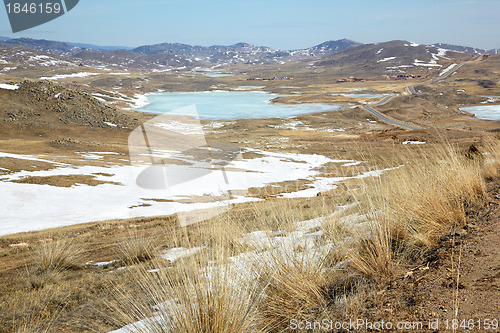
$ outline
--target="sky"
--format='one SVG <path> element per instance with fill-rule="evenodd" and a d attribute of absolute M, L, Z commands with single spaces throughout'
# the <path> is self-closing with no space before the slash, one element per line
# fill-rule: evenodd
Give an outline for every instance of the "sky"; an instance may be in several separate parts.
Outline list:
<path fill-rule="evenodd" d="M 45 24 L 16 34 L 12 33 L 5 10 L 0 7 L 0 36 L 15 38 L 23 37 L 103 45 L 136 46 L 169 42 L 176 42 L 197 45 L 228 45 L 240 42 L 267 46 L 278 49 L 298 49 L 310 47 L 326 41 L 345 38 L 364 43 L 373 43 L 399 39 L 425 44 L 441 42 L 487 49 L 500 49 L 500 0 L 326 0 L 120 0 L 80 0 L 79 4 L 65 15 Z"/>

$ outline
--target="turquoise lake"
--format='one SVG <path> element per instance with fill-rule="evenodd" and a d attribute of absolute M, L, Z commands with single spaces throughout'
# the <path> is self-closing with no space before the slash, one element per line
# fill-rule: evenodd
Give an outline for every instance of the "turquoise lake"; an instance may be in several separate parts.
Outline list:
<path fill-rule="evenodd" d="M 183 114 L 176 111 L 177 109 L 191 105 L 195 105 L 197 109 L 200 119 L 213 120 L 229 120 L 259 118 L 287 118 L 303 114 L 321 112 L 340 110 L 343 106 L 336 105 L 314 104 L 286 105 L 269 103 L 274 98 L 284 96 L 262 92 L 250 91 L 208 91 L 206 92 L 192 92 L 160 93 L 147 96 L 149 104 L 138 109 L 139 111 L 163 114 L 163 113 L 178 114 Z"/>
<path fill-rule="evenodd" d="M 461 107 L 460 110 L 466 111 L 475 114 L 475 117 L 479 119 L 486 120 L 500 121 L 500 105 L 480 105 L 482 106 Z"/>

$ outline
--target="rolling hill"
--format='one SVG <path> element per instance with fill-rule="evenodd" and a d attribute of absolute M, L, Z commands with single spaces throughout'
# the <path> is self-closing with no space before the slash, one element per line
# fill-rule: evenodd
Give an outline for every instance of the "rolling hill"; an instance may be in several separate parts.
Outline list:
<path fill-rule="evenodd" d="M 448 50 L 434 46 L 422 45 L 406 41 L 392 41 L 380 43 L 363 45 L 331 54 L 323 57 L 309 65 L 318 68 L 349 68 L 353 70 L 353 73 L 360 72 L 391 75 L 421 74 L 436 70 L 440 70 L 449 63 L 454 63 L 469 59 L 473 56 L 472 55 Z"/>
<path fill-rule="evenodd" d="M 91 130 L 102 128 L 124 128 L 133 127 L 136 123 L 132 118 L 104 104 L 88 94 L 69 89 L 55 83 L 44 81 L 38 82 L 24 81 L 16 85 L 9 85 L 10 89 L 0 89 L 0 98 L 2 102 L 0 106 L 0 131 L 5 135 L 9 133 L 21 133 L 35 135 L 40 132 L 60 131 L 66 129 L 76 130 L 75 128 L 82 127 Z"/>

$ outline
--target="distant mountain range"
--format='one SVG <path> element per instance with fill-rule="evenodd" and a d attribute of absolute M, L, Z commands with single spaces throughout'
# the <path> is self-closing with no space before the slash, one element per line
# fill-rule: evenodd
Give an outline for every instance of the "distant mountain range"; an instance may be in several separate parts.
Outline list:
<path fill-rule="evenodd" d="M 89 44 L 82 44 L 24 38 L 14 39 L 4 39 L 0 38 L 0 46 L 9 47 L 22 47 L 44 51 L 53 55 L 72 56 L 79 59 L 86 64 L 94 64 L 125 66 L 139 68 L 170 66 L 179 67 L 208 66 L 234 64 L 271 64 L 282 63 L 317 57 L 340 51 L 361 44 L 347 39 L 326 42 L 310 48 L 297 50 L 278 50 L 263 46 L 255 46 L 245 43 L 239 43 L 228 46 L 217 45 L 205 47 L 176 43 L 166 43 L 141 46 L 133 49 L 120 47 L 106 46 L 97 46 Z"/>
<path fill-rule="evenodd" d="M 84 49 L 97 50 L 105 51 L 124 50 L 131 50 L 132 48 L 133 47 L 119 46 L 101 46 L 92 44 L 78 43 L 69 43 L 68 41 L 68 44 Z"/>
<path fill-rule="evenodd" d="M 464 53 L 475 54 L 500 54 L 500 49 L 495 49 L 487 50 L 481 49 L 465 46 L 454 45 L 442 43 L 436 43 L 431 45 L 439 47 L 441 48 L 455 51 Z"/>
<path fill-rule="evenodd" d="M 98 52 L 112 51 L 121 49 L 130 50 L 130 47 L 118 46 L 101 46 L 90 44 L 78 43 L 64 42 L 26 38 L 20 38 L 14 39 L 0 36 L 0 45 L 10 47 L 17 46 L 46 51 L 46 52 L 64 55 L 67 54 L 75 54 L 85 50 L 90 50 Z"/>
<path fill-rule="evenodd" d="M 256 46 L 245 43 L 239 43 L 232 45 L 196 46 L 178 43 L 166 43 L 141 46 L 133 49 L 119 46 L 99 46 L 90 44 L 72 43 L 24 38 L 12 39 L 5 37 L 0 37 L 0 51 L 4 50 L 4 54 L 16 55 L 16 48 L 42 51 L 41 55 L 53 57 L 56 62 L 65 61 L 81 65 L 94 66 L 109 66 L 121 68 L 131 68 L 157 70 L 205 68 L 214 68 L 227 65 L 244 64 L 248 65 L 283 64 L 300 61 L 311 60 L 316 61 L 317 66 L 363 63 L 365 67 L 369 61 L 379 66 L 392 67 L 397 71 L 409 66 L 432 67 L 439 58 L 444 58 L 445 50 L 465 54 L 499 54 L 500 50 L 485 50 L 469 47 L 438 43 L 429 46 L 403 41 L 396 41 L 372 44 L 363 44 L 347 39 L 326 42 L 306 49 L 290 50 L 279 50 L 264 46 Z"/>
<path fill-rule="evenodd" d="M 0 36 L 0 45 L 5 46 L 22 46 L 59 54 L 75 54 L 85 50 L 101 52 L 120 50 L 131 50 L 134 52 L 147 54 L 170 53 L 189 56 L 198 55 L 208 55 L 218 51 L 232 51 L 244 49 L 265 52 L 284 52 L 284 54 L 314 52 L 318 55 L 334 53 L 354 46 L 363 44 L 347 39 L 342 39 L 333 41 L 329 41 L 306 49 L 290 50 L 279 50 L 264 46 L 254 46 L 243 42 L 228 46 L 216 45 L 206 47 L 177 43 L 165 43 L 139 46 L 135 48 L 123 46 L 101 46 L 92 44 L 68 42 L 63 42 L 39 39 L 23 38 L 12 38 Z M 430 45 L 446 49 L 464 53 L 477 54 L 500 54 L 500 49 L 492 49 L 488 50 L 465 46 L 456 45 L 444 43 L 435 43 Z"/>

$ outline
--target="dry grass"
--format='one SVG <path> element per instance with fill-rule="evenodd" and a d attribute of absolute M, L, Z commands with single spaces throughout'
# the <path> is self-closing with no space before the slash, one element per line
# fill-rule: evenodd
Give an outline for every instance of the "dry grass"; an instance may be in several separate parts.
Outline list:
<path fill-rule="evenodd" d="M 41 289 L 24 290 L 13 295 L 6 305 L 10 307 L 13 327 L 17 328 L 17 332 L 50 332 L 54 322 L 69 301 L 69 297 L 68 290 L 55 284 L 47 285 Z"/>
<path fill-rule="evenodd" d="M 138 298 L 138 293 L 123 289 L 112 307 L 121 311 L 122 325 L 129 323 L 140 332 L 161 332 L 166 331 L 183 332 L 268 332 L 285 329 L 293 318 L 314 318 L 324 313 L 333 299 L 332 275 L 339 273 L 330 269 L 340 261 L 341 256 L 335 254 L 329 239 L 312 239 L 306 242 L 297 231 L 299 227 L 297 222 L 305 220 L 304 211 L 299 207 L 292 207 L 288 200 L 268 202 L 267 209 L 252 204 L 249 214 L 253 218 L 248 224 L 245 217 L 241 222 L 232 214 L 213 220 L 211 224 L 204 227 L 205 239 L 209 245 L 200 255 L 194 255 L 176 261 L 170 267 L 164 262 L 153 262 L 154 271 L 148 272 L 143 265 L 129 271 L 129 279 L 138 285 L 142 296 Z M 170 246 L 188 248 L 200 245 L 203 235 L 198 226 L 192 233 L 173 235 L 175 242 Z M 254 231 L 264 232 L 267 237 L 250 238 Z M 169 306 L 150 307 L 167 302 Z M 286 217 L 287 208 L 293 213 Z M 321 250 L 314 248 L 330 245 Z"/>
<path fill-rule="evenodd" d="M 373 223 L 368 224 L 366 230 L 358 231 L 357 238 L 357 244 L 352 248 L 347 250 L 347 256 L 351 261 L 351 267 L 357 272 L 368 278 L 378 281 L 386 281 L 393 277 L 395 261 L 392 245 L 392 235 L 390 227 L 386 221 L 378 219 L 373 220 Z"/>
<path fill-rule="evenodd" d="M 46 328 L 42 326 L 44 325 L 37 325 L 23 324 L 21 327 L 16 330 L 16 333 L 43 333 L 50 332 L 49 329 L 51 328 Z"/>
<path fill-rule="evenodd" d="M 376 182 L 372 182 L 371 190 L 366 193 L 371 193 L 370 204 L 375 210 L 381 208 L 389 223 L 388 227 L 395 239 L 404 239 L 408 246 L 433 246 L 440 240 L 442 236 L 455 228 L 463 226 L 466 222 L 465 205 L 478 203 L 485 197 L 485 185 L 480 164 L 457 152 L 455 148 L 448 145 L 440 145 L 431 149 L 408 151 L 403 157 L 405 162 L 403 167 L 391 173 L 390 177 Z"/>
<path fill-rule="evenodd" d="M 291 319 L 304 320 L 313 320 L 319 317 L 326 311 L 330 296 L 329 292 L 331 280 L 329 271 L 324 270 L 321 263 L 315 262 L 303 262 L 297 259 L 294 253 L 286 258 L 275 256 L 271 261 L 272 265 L 265 267 L 260 278 L 262 284 L 266 286 L 265 291 L 265 297 L 259 305 L 259 310 L 262 315 L 262 320 L 260 324 L 267 332 L 281 331 L 285 330 L 289 327 Z"/>
<path fill-rule="evenodd" d="M 492 163 L 488 163 L 484 165 L 483 170 L 483 177 L 487 180 L 492 180 L 499 177 L 500 173 L 500 168 L 494 164 Z"/>
<path fill-rule="evenodd" d="M 351 260 L 350 266 L 354 271 L 370 279 L 380 282 L 392 277 L 400 270 L 401 266 L 414 264 L 413 260 L 417 259 L 438 243 L 444 236 L 466 224 L 465 207 L 472 205 L 481 205 L 485 199 L 484 163 L 481 154 L 471 155 L 469 151 L 462 151 L 448 144 L 439 144 L 425 149 L 414 147 L 399 155 L 395 162 L 403 166 L 381 177 L 369 178 L 363 181 L 361 193 L 353 190 L 352 194 L 361 205 L 357 208 L 358 214 L 348 216 L 343 222 L 334 224 L 325 229 L 326 234 L 335 239 L 335 244 L 340 244 L 347 257 Z M 500 147 L 497 143 L 482 147 L 490 157 L 490 164 L 497 168 L 499 159 Z M 356 221 L 359 217 L 364 217 L 362 224 Z"/>
<path fill-rule="evenodd" d="M 120 289 L 119 297 L 111 304 L 112 308 L 117 309 L 124 323 L 133 323 L 129 326 L 140 332 L 257 332 L 255 325 L 258 321 L 255 317 L 256 301 L 260 296 L 262 290 L 247 277 L 241 276 L 239 271 L 229 264 L 220 264 L 207 267 L 205 262 L 190 257 L 184 259 L 174 267 L 157 266 L 154 272 L 149 272 L 142 267 L 132 270 L 128 273 L 141 292 L 132 294 L 126 289 Z M 224 263 L 227 259 L 227 254 L 224 248 L 218 247 L 209 257 L 216 258 L 218 263 Z"/>
<path fill-rule="evenodd" d="M 117 246 L 118 255 L 125 264 L 133 264 L 147 261 L 152 259 L 156 257 L 158 253 L 159 240 L 158 237 L 133 234 Z"/>
<path fill-rule="evenodd" d="M 58 325 L 46 326 L 52 321 L 67 321 L 67 310 L 74 309 L 84 299 L 94 304 L 106 330 L 126 325 L 140 332 L 286 332 L 291 320 L 345 319 L 363 312 L 371 288 L 384 283 L 398 275 L 402 270 L 418 263 L 418 259 L 448 234 L 466 224 L 465 207 L 481 204 L 485 197 L 485 178 L 494 177 L 500 166 L 500 143 L 494 142 L 480 146 L 483 158 L 466 158 L 466 151 L 446 144 L 429 147 L 412 147 L 397 157 L 392 165 L 404 165 L 379 177 L 367 178 L 359 182 L 349 194 L 351 202 L 361 202 L 340 213 L 337 206 L 347 202 L 325 197 L 296 200 L 272 199 L 265 202 L 245 205 L 209 221 L 185 228 L 161 229 L 156 226 L 154 234 L 141 229 L 120 239 L 113 252 L 128 268 L 112 273 L 106 268 L 88 268 L 80 274 L 93 279 L 79 277 L 82 291 L 71 284 L 70 273 L 81 262 L 79 244 L 61 240 L 41 244 L 35 248 L 34 269 L 28 269 L 24 289 L 10 295 L 11 303 L 1 309 L 11 311 L 8 317 L 20 331 L 47 332 Z M 161 251 L 177 247 L 189 249 L 203 245 L 203 250 L 169 263 L 161 258 Z M 308 229 L 299 223 L 320 216 L 326 217 L 323 222 Z M 97 283 L 103 278 L 114 281 L 111 285 Z M 95 295 L 86 294 L 92 288 L 101 290 Z M 107 304 L 107 309 L 99 308 L 100 303 Z M 23 319 L 23 313 L 34 314 Z M 94 330 L 104 330 L 93 325 Z"/>
<path fill-rule="evenodd" d="M 354 312 L 354 308 L 363 304 L 363 296 L 353 285 L 363 277 L 378 283 L 388 281 L 398 273 L 401 266 L 410 264 L 404 260 L 435 245 L 444 235 L 466 223 L 465 205 L 480 203 L 485 194 L 482 163 L 470 158 L 449 144 L 424 150 L 408 150 L 401 158 L 404 166 L 385 177 L 364 181 L 364 192 L 358 199 L 365 202 L 356 210 L 366 218 L 363 223 L 350 222 L 350 214 L 340 223 L 340 215 L 330 218 L 320 229 L 323 236 L 308 244 L 302 233 L 294 234 L 298 221 L 304 221 L 308 217 L 300 207 L 292 206 L 289 201 L 270 201 L 267 210 L 260 205 L 254 205 L 248 223 L 239 224 L 229 219 L 214 223 L 210 229 L 211 248 L 206 258 L 192 258 L 177 264 L 173 270 L 161 270 L 158 276 L 140 270 L 133 279 L 139 283 L 147 296 L 141 307 L 134 303 L 134 316 L 130 316 L 130 307 L 122 313 L 127 323 L 146 318 L 156 318 L 140 322 L 139 331 L 159 332 L 164 330 L 194 332 L 286 331 L 292 319 L 313 321 L 326 316 L 344 316 Z M 268 230 L 267 234 L 294 235 L 286 247 L 277 238 L 249 247 L 241 243 L 241 235 L 256 230 Z M 160 304 L 167 300 L 168 304 L 151 312 L 150 304 Z M 317 211 L 317 216 L 331 214 L 332 206 L 326 205 L 329 209 L 325 212 Z M 234 266 L 239 252 L 245 259 Z M 327 251 L 315 250 L 337 243 Z M 198 230 L 197 237 L 203 237 L 203 232 Z M 216 264 L 206 265 L 210 261 Z"/>
<path fill-rule="evenodd" d="M 496 178 L 500 176 L 500 141 L 499 140 L 495 141 L 489 141 L 483 145 L 483 155 L 484 159 L 483 172 L 483 177 L 487 180 L 491 180 Z"/>
<path fill-rule="evenodd" d="M 71 239 L 59 239 L 52 241 L 42 241 L 34 247 L 35 264 L 40 272 L 47 272 L 81 268 L 81 262 L 82 256 L 85 251 L 81 244 Z"/>

